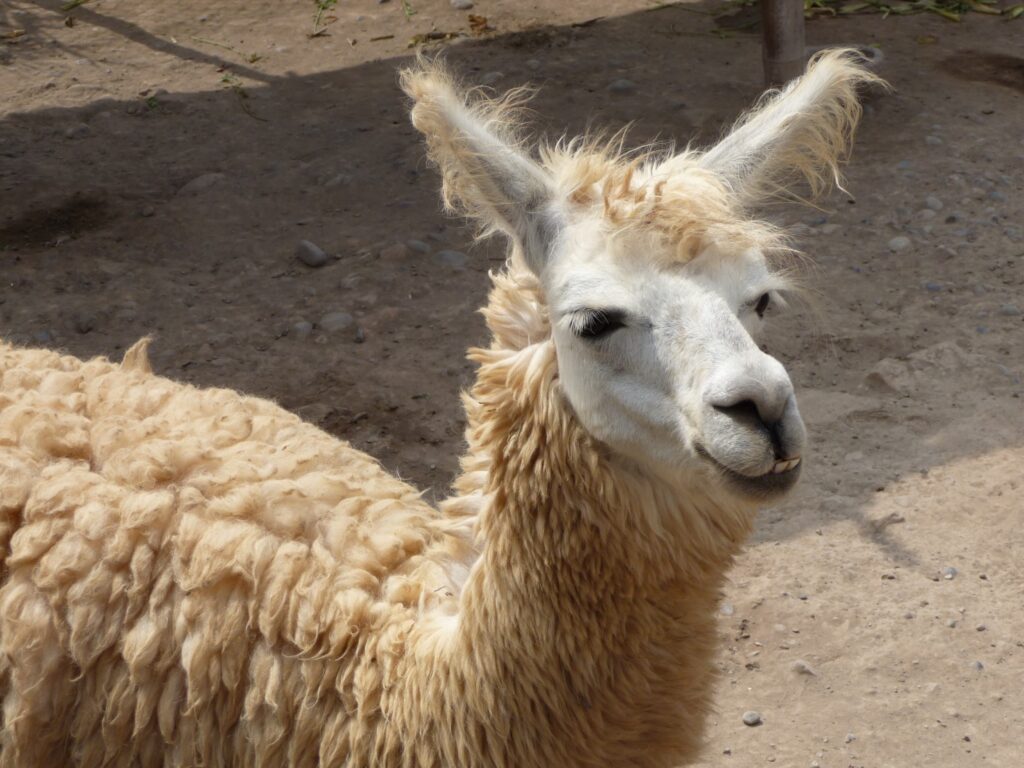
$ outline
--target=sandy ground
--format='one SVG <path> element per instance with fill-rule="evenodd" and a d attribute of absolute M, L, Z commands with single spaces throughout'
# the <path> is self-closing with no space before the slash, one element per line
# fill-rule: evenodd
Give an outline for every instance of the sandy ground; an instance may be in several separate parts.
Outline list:
<path fill-rule="evenodd" d="M 442 494 L 456 468 L 463 423 L 456 394 L 473 375 L 463 350 L 484 337 L 477 309 L 502 252 L 494 245 L 473 246 L 468 232 L 441 214 L 434 177 L 406 117 L 394 75 L 416 33 L 457 32 L 449 55 L 471 78 L 502 87 L 529 81 L 540 84 L 538 129 L 554 134 L 635 121 L 634 137 L 712 138 L 758 95 L 760 49 L 751 33 L 717 30 L 705 4 L 654 10 L 643 0 L 475 3 L 491 30 L 474 38 L 468 17 L 443 0 L 400 2 L 343 2 L 327 15 L 327 33 L 312 39 L 314 3 L 268 0 L 156 3 L 96 0 L 65 14 L 56 0 L 7 0 L 0 10 L 0 334 L 18 342 L 114 356 L 143 334 L 156 334 L 155 365 L 165 375 L 206 385 L 226 385 L 275 399 L 367 451 L 432 494 Z M 1024 272 L 1024 59 L 1018 59 L 1024 26 L 974 14 L 959 26 L 931 16 L 826 20 L 809 25 L 810 44 L 874 43 L 886 53 L 881 69 L 896 93 L 870 98 L 849 174 L 848 194 L 835 193 L 822 209 L 776 209 L 816 264 L 808 277 L 822 295 L 820 315 L 800 310 L 778 319 L 770 347 L 793 375 L 813 440 L 801 488 L 788 502 L 763 513 L 754 542 L 735 569 L 721 617 L 722 678 L 704 766 L 1010 767 L 1024 764 L 1024 590 L 1021 486 L 1024 439 L 1022 316 Z M 295 259 L 299 239 L 314 241 L 332 257 L 314 269 Z M 762 726 L 742 725 L 746 710 L 761 712 Z"/>

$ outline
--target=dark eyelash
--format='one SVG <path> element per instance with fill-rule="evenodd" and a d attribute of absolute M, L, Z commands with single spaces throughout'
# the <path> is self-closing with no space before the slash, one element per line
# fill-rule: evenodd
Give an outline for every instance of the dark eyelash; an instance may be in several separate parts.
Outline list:
<path fill-rule="evenodd" d="M 754 309 L 759 318 L 763 318 L 765 312 L 769 306 L 771 297 L 769 293 L 765 293 L 760 296 L 755 305 Z"/>
<path fill-rule="evenodd" d="M 625 326 L 625 313 L 617 310 L 582 310 L 575 314 L 571 323 L 572 330 L 578 337 L 589 340 L 598 340 Z"/>

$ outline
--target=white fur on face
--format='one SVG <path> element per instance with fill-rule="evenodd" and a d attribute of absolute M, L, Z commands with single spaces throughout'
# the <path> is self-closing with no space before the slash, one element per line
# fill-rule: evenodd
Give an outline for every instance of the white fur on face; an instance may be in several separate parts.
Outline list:
<path fill-rule="evenodd" d="M 550 307 L 562 389 L 586 429 L 613 450 L 665 476 L 697 471 L 726 477 L 730 488 L 752 479 L 740 492 L 749 496 L 782 460 L 800 456 L 805 437 L 789 379 L 782 365 L 759 349 L 754 338 L 765 324 L 755 311 L 758 298 L 778 290 L 782 285 L 759 252 L 721 253 L 709 249 L 687 264 L 672 264 L 651 252 L 660 246 L 652 236 L 626 232 L 614 238 L 605 236 L 593 221 L 567 226 L 555 246 L 542 277 Z M 622 326 L 596 339 L 579 336 L 580 317 L 594 310 L 621 317 Z M 762 496 L 779 489 L 767 485 Z"/>

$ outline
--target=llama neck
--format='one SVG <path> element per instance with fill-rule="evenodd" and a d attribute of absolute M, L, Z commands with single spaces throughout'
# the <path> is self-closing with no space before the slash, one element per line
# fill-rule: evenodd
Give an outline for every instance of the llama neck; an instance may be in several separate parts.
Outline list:
<path fill-rule="evenodd" d="M 481 365 L 477 383 L 467 401 L 470 449 L 457 489 L 462 492 L 445 507 L 451 517 L 472 519 L 478 556 L 467 577 L 460 600 L 457 656 L 467 663 L 466 678 L 475 681 L 467 705 L 523 726 L 538 720 L 521 715 L 543 709 L 545 734 L 509 734 L 551 747 L 549 762 L 561 758 L 558 749 L 604 749 L 605 764 L 645 764 L 638 755 L 683 758 L 694 753 L 713 678 L 714 613 L 725 572 L 750 528 L 750 510 L 726 508 L 698 490 L 672 486 L 610 456 L 583 431 L 559 391 L 554 350 L 550 340 L 509 350 L 498 339 L 491 349 L 474 353 Z M 489 319 L 494 325 L 492 296 Z"/>

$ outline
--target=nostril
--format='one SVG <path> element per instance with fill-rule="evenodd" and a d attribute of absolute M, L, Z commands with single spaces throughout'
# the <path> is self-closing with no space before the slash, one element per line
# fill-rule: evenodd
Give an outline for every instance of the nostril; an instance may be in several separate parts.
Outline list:
<path fill-rule="evenodd" d="M 727 406 L 717 405 L 713 406 L 716 410 L 738 421 L 756 423 L 762 423 L 762 421 L 757 407 L 753 400 L 746 399 Z"/>
<path fill-rule="evenodd" d="M 755 401 L 747 399 L 728 406 L 714 405 L 715 410 L 752 429 L 763 431 L 772 444 L 776 457 L 782 458 L 782 422 L 778 420 L 768 422 L 763 419 Z"/>

